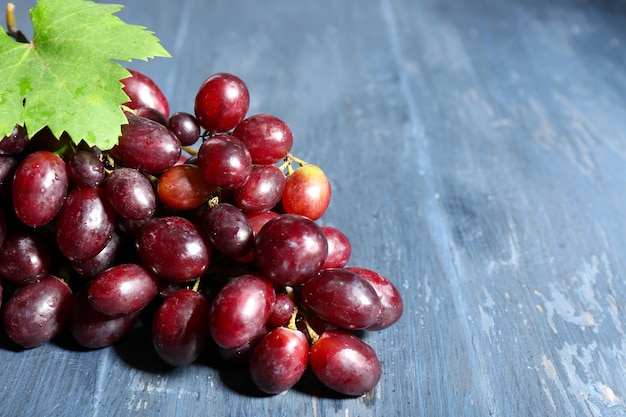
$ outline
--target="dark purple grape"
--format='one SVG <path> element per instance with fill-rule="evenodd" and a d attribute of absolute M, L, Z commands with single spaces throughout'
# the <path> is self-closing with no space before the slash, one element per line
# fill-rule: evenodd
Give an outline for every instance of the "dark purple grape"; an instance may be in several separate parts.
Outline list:
<path fill-rule="evenodd" d="M 69 178 L 71 183 L 78 187 L 96 187 L 101 185 L 105 177 L 105 168 L 103 163 L 93 151 L 79 151 L 67 159 L 67 169 Z"/>
<path fill-rule="evenodd" d="M 381 375 L 381 365 L 373 348 L 354 335 L 345 331 L 337 330 L 326 330 L 311 347 L 309 361 L 312 371 L 323 384 L 336 391 L 345 395 L 356 396 L 364 394 L 372 390 L 379 382 Z"/>
<path fill-rule="evenodd" d="M 149 268 L 161 278 L 175 282 L 185 282 L 193 280 L 201 276 L 207 269 L 211 255 L 210 246 L 205 245 L 204 241 L 195 225 L 188 220 L 177 216 L 166 216 L 152 219 L 142 226 L 136 237 L 136 247 L 143 264 Z"/>
<path fill-rule="evenodd" d="M 62 205 L 68 188 L 68 178 L 65 162 L 57 155 L 47 151 L 36 151 L 25 158 L 18 167 L 14 175 L 12 190 L 13 205 L 17 216 L 24 224 L 34 227 L 39 227 L 48 223 L 56 216 Z"/>
<path fill-rule="evenodd" d="M 0 208 L 0 247 L 1 247 L 3 243 L 7 233 L 7 223 L 6 216 L 1 206 Z"/>
<path fill-rule="evenodd" d="M 249 152 L 243 143 L 238 139 L 233 136 L 226 134 L 219 134 L 206 139 L 200 147 L 198 154 L 198 166 L 203 177 L 207 183 L 229 190 L 239 188 L 247 181 L 252 169 L 252 164 Z"/>
<path fill-rule="evenodd" d="M 310 279 L 320 270 L 326 259 L 328 251 L 328 246 L 325 235 L 319 226 L 313 221 L 303 216 L 288 214 L 283 214 L 267 222 L 258 233 L 256 237 L 254 251 L 254 261 L 263 276 L 280 285 L 298 285 Z"/>
<path fill-rule="evenodd" d="M 380 274 L 370 269 L 359 267 L 347 267 L 346 269 L 356 273 L 369 282 L 375 290 L 381 302 L 381 312 L 375 321 L 368 328 L 368 330 L 380 330 L 390 326 L 399 320 L 403 312 L 403 302 L 399 292 L 392 282 Z"/>
<path fill-rule="evenodd" d="M 218 73 L 209 77 L 200 87 L 195 98 L 194 107 L 194 111 L 200 125 L 206 130 L 211 133 L 222 132 L 226 132 L 232 129 L 243 120 L 248 110 L 250 101 L 249 94 L 246 84 L 238 77 L 232 74 L 226 73 Z"/>
<path fill-rule="evenodd" d="M 228 282 L 219 292 L 211 303 L 209 314 L 209 329 L 215 343 L 222 348 L 231 349 L 239 347 L 256 338 L 265 331 L 265 325 L 275 298 L 274 288 L 270 282 L 261 277 L 253 275 L 242 275 Z"/>
<path fill-rule="evenodd" d="M 323 269 L 301 287 L 301 295 L 302 303 L 311 310 L 319 317 L 331 324 L 341 328 L 354 330 L 359 329 L 366 329 L 374 323 L 381 311 L 381 302 L 376 292 L 370 283 L 355 272 L 339 268 Z"/>
<path fill-rule="evenodd" d="M 158 293 L 157 277 L 140 265 L 132 264 L 120 264 L 112 267 L 102 272 L 91 281 L 88 290 L 88 299 L 94 309 L 109 316 L 118 316 L 125 315 L 139 311 L 146 307 Z"/>
<path fill-rule="evenodd" d="M 4 328 L 10 338 L 16 343 L 25 348 L 32 348 L 48 342 L 58 335 L 66 326 L 70 317 L 72 305 L 72 293 L 67 284 L 55 277 L 46 275 L 38 281 L 18 288 L 10 297 L 4 306 L 3 317 Z"/>
<path fill-rule="evenodd" d="M 0 194 L 7 194 L 11 192 L 12 183 L 14 174 L 18 167 L 20 162 L 17 158 L 10 156 L 6 156 L 0 155 Z"/>
<path fill-rule="evenodd" d="M 75 188 L 68 195 L 65 202 L 56 219 L 56 242 L 62 253 L 71 261 L 82 261 L 92 258 L 102 251 L 114 232 L 116 221 L 115 212 L 106 199 L 103 188 L 90 187 L 86 188 Z"/>
<path fill-rule="evenodd" d="M 189 364 L 196 360 L 205 348 L 209 336 L 208 327 L 208 317 L 209 305 L 205 297 L 195 291 L 187 289 L 181 289 L 168 296 L 159 307 L 154 316 L 152 324 L 152 339 L 156 352 L 162 360 L 171 365 L 180 366 Z"/>
<path fill-rule="evenodd" d="M 76 341 L 82 346 L 94 349 L 109 346 L 118 341 L 127 334 L 137 321 L 139 312 L 117 317 L 108 316 L 94 309 L 88 299 L 88 285 L 86 285 L 74 295 L 72 305 L 72 311 L 69 323 L 69 328 L 70 332 Z"/>
<path fill-rule="evenodd" d="M 113 158 L 122 165 L 131 168 L 139 169 L 147 173 L 156 174 L 164 171 L 177 163 L 181 154 L 181 148 L 180 143 L 173 133 L 164 126 L 151 120 L 138 116 L 128 115 L 128 124 L 122 125 L 122 133 L 117 144 L 109 151 Z"/>
<path fill-rule="evenodd" d="M 26 128 L 17 124 L 13 129 L 12 133 L 7 136 L 3 137 L 0 141 L 0 155 L 16 155 L 21 153 L 25 151 L 30 141 Z"/>
<path fill-rule="evenodd" d="M 328 256 L 322 269 L 333 268 L 340 268 L 346 265 L 351 255 L 351 244 L 346 235 L 336 228 L 331 226 L 321 226 L 322 229 L 328 241 Z"/>
<path fill-rule="evenodd" d="M 20 285 L 28 284 L 35 282 L 48 273 L 50 267 L 51 257 L 50 250 L 46 243 L 34 230 L 28 229 L 17 228 L 13 230 L 9 230 L 3 244 L 0 248 L 0 276 L 10 282 Z"/>
<path fill-rule="evenodd" d="M 136 111 L 133 113 L 137 116 L 146 118 L 158 123 L 164 126 L 167 126 L 167 122 L 168 120 L 165 115 L 164 115 L 159 111 L 155 109 L 147 107 L 141 107 L 134 110 Z"/>
<path fill-rule="evenodd" d="M 293 144 L 293 135 L 291 130 L 286 123 L 273 115 L 265 114 L 256 114 L 245 119 L 233 130 L 233 135 L 241 139 L 249 150 L 254 164 L 272 164 L 279 161 L 287 156 L 291 149 Z"/>
<path fill-rule="evenodd" d="M 289 321 L 294 313 L 295 309 L 295 304 L 292 298 L 286 294 L 278 293 L 276 297 L 267 320 L 267 324 L 270 328 L 283 326 L 287 325 Z"/>
<path fill-rule="evenodd" d="M 122 80 L 124 92 L 129 96 L 130 101 L 124 105 L 132 109 L 138 109 L 143 107 L 150 108 L 157 110 L 167 118 L 169 115 L 169 105 L 166 97 L 162 91 L 154 81 L 146 75 L 136 70 L 127 68 L 131 76 Z"/>
<path fill-rule="evenodd" d="M 225 255 L 234 258 L 242 256 L 248 253 L 252 250 L 254 243 L 253 229 L 245 214 L 238 208 L 230 204 L 225 203 L 221 203 L 202 212 L 200 220 L 200 230 L 203 236 L 210 241 L 213 247 Z"/>
<path fill-rule="evenodd" d="M 167 122 L 168 129 L 173 132 L 183 146 L 192 146 L 197 142 L 201 134 L 200 126 L 198 120 L 191 114 L 184 112 L 177 112 L 172 114 Z"/>
<path fill-rule="evenodd" d="M 156 198 L 154 189 L 149 179 L 138 170 L 130 168 L 117 168 L 107 178 L 104 184 L 104 188 L 107 200 L 119 215 L 134 220 L 148 219 L 153 215 L 156 209 Z"/>
<path fill-rule="evenodd" d="M 122 240 L 117 232 L 113 232 L 110 239 L 99 253 L 93 257 L 82 261 L 76 261 L 71 263 L 72 268 L 80 275 L 87 278 L 92 278 L 112 266 L 118 255 Z"/>
<path fill-rule="evenodd" d="M 253 167 L 250 176 L 244 185 L 234 190 L 234 198 L 237 206 L 246 213 L 257 213 L 269 210 L 276 206 L 279 202 L 282 196 L 286 181 L 284 173 L 275 165 L 258 165 Z"/>
<path fill-rule="evenodd" d="M 294 386 L 301 378 L 308 365 L 309 345 L 307 338 L 302 332 L 283 327 L 279 327 L 272 330 L 262 338 L 256 346 L 250 360 L 249 370 L 251 378 L 257 387 L 262 391 L 269 394 L 277 394 Z"/>

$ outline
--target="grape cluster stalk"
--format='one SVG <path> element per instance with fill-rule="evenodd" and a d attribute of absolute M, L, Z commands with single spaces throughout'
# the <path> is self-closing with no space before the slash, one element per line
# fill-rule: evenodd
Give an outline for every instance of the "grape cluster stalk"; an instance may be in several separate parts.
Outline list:
<path fill-rule="evenodd" d="M 271 114 L 247 115 L 250 101 L 247 84 L 233 73 L 212 74 L 198 89 L 193 112 L 170 113 L 168 101 L 154 81 L 144 74 L 130 69 L 131 76 L 121 81 L 130 101 L 123 106 L 128 119 L 115 146 L 108 151 L 73 142 L 66 134 L 57 139 L 46 128 L 30 136 L 26 126 L 18 126 L 0 141 L 0 304 L 3 329 L 13 343 L 30 350 L 66 333 L 85 348 L 98 349 L 117 343 L 136 325 L 142 313 L 149 312 L 152 344 L 159 359 L 172 366 L 184 366 L 197 360 L 211 343 L 225 360 L 247 361 L 251 381 L 262 392 L 273 395 L 289 389 L 299 382 L 308 368 L 323 385 L 349 397 L 371 392 L 381 379 L 381 364 L 373 348 L 360 337 L 364 331 L 381 331 L 397 322 L 403 311 L 403 301 L 393 282 L 374 270 L 348 264 L 352 248 L 349 238 L 336 227 L 318 224 L 331 200 L 330 182 L 323 170 L 292 155 L 293 134 L 286 122 Z"/>

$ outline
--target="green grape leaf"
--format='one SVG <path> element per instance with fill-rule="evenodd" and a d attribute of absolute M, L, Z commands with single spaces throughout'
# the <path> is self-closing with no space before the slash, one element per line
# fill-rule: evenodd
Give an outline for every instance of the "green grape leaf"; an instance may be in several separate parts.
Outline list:
<path fill-rule="evenodd" d="M 39 0 L 30 12 L 34 35 L 30 43 L 17 42 L 0 29 L 0 138 L 9 134 L 17 124 L 26 126 L 30 136 L 47 126 L 57 138 L 65 131 L 76 144 L 83 140 L 88 144 L 104 150 L 112 148 L 117 142 L 122 127 L 127 121 L 121 106 L 128 101 L 128 96 L 123 92 L 121 80 L 130 75 L 124 66 L 116 61 L 146 60 L 150 58 L 170 56 L 154 35 L 144 27 L 127 24 L 115 15 L 123 6 L 110 4 L 100 4 L 86 0 Z"/>

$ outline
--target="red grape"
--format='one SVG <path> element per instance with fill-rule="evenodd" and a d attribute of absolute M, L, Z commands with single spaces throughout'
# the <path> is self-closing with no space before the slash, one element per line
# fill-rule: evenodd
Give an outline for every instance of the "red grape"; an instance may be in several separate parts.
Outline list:
<path fill-rule="evenodd" d="M 205 181 L 199 169 L 196 165 L 184 164 L 173 166 L 164 172 L 159 178 L 157 184 L 157 194 L 161 202 L 166 206 L 172 209 L 181 211 L 194 209 L 200 206 L 207 201 L 216 190 L 216 188 Z"/>
<path fill-rule="evenodd" d="M 50 267 L 51 257 L 50 250 L 47 244 L 33 229 L 17 228 L 8 231 L 7 235 L 0 250 L 0 276 L 10 282 L 22 285 L 35 282 L 48 273 Z"/>
<path fill-rule="evenodd" d="M 66 326 L 70 318 L 72 302 L 72 292 L 65 282 L 51 275 L 46 275 L 38 281 L 18 288 L 10 297 L 5 304 L 3 314 L 3 325 L 9 337 L 16 343 L 25 348 L 30 348 L 38 346 L 51 340 L 59 334 Z"/>
<path fill-rule="evenodd" d="M 137 109 L 143 107 L 151 108 L 158 111 L 166 117 L 169 117 L 169 105 L 167 99 L 157 84 L 148 76 L 136 70 L 127 68 L 131 76 L 122 80 L 124 93 L 128 94 L 130 101 L 125 105 L 132 109 Z"/>
<path fill-rule="evenodd" d="M 242 275 L 227 283 L 218 293 L 211 304 L 209 312 L 209 329 L 215 343 L 222 348 L 231 349 L 239 347 L 256 338 L 263 332 L 275 298 L 275 293 L 272 284 L 264 278 L 253 275 Z"/>
<path fill-rule="evenodd" d="M 20 161 L 16 158 L 11 156 L 6 156 L 0 155 L 0 194 L 10 193 L 12 185 L 12 181 L 16 170 L 19 165 Z"/>
<path fill-rule="evenodd" d="M 403 302 L 399 292 L 392 282 L 380 274 L 370 269 L 359 267 L 347 267 L 347 269 L 356 273 L 369 282 L 375 290 L 381 302 L 381 312 L 375 321 L 368 328 L 368 330 L 380 330 L 390 326 L 399 320 L 403 312 Z"/>
<path fill-rule="evenodd" d="M 202 295 L 195 291 L 187 289 L 182 289 L 173 293 L 164 300 L 155 313 L 152 324 L 152 340 L 156 351 L 160 358 L 167 363 L 176 366 L 181 366 L 189 364 L 198 358 L 202 352 L 208 340 L 208 316 L 209 306 L 207 301 Z"/>
<path fill-rule="evenodd" d="M 110 239 L 99 253 L 93 257 L 80 261 L 71 262 L 72 268 L 80 275 L 88 278 L 92 278 L 112 266 L 118 256 L 119 251 L 122 239 L 118 233 L 113 232 Z"/>
<path fill-rule="evenodd" d="M 104 188 L 107 200 L 118 214 L 129 219 L 136 220 L 148 219 L 153 215 L 156 209 L 156 196 L 152 184 L 148 178 L 137 169 L 129 168 L 117 168 L 107 178 L 104 184 Z"/>
<path fill-rule="evenodd" d="M 305 217 L 291 214 L 283 214 L 267 222 L 258 233 L 256 237 L 254 251 L 254 261 L 261 273 L 276 284 L 285 285 L 294 285 L 301 284 L 314 276 L 321 268 L 326 259 L 328 251 L 328 246 L 326 238 L 320 227 L 311 220 Z"/>
<path fill-rule="evenodd" d="M 247 181 L 240 187 L 234 190 L 234 199 L 237 206 L 246 213 L 258 213 L 272 209 L 281 200 L 286 181 L 284 173 L 275 165 L 257 165 L 252 167 L 250 175 Z"/>
<path fill-rule="evenodd" d="M 307 368 L 309 352 L 309 344 L 307 338 L 302 332 L 282 327 L 277 327 L 265 335 L 257 344 L 250 359 L 250 376 L 257 387 L 262 391 L 269 394 L 276 394 L 284 391 L 294 386 L 300 379 Z"/>
<path fill-rule="evenodd" d="M 300 167 L 293 172 L 287 179 L 283 193 L 282 200 L 282 204 L 286 213 L 297 214 L 305 216 L 315 221 L 322 216 L 328 207 L 331 199 L 331 188 L 330 183 L 326 175 L 320 167 L 308 164 Z"/>
<path fill-rule="evenodd" d="M 13 130 L 8 136 L 4 136 L 0 141 L 0 155 L 16 155 L 21 153 L 25 151 L 30 141 L 26 128 L 20 125 L 16 125 Z"/>
<path fill-rule="evenodd" d="M 253 163 L 258 164 L 272 164 L 279 161 L 287 156 L 293 145 L 293 135 L 288 125 L 277 117 L 267 114 L 257 114 L 247 118 L 237 125 L 233 132 L 233 136 L 237 137 L 243 141 L 251 153 Z"/>
<path fill-rule="evenodd" d="M 333 268 L 339 268 L 346 265 L 351 255 L 351 244 L 346 235 L 336 228 L 331 226 L 321 226 L 322 229 L 328 241 L 328 256 L 322 269 Z"/>
<path fill-rule="evenodd" d="M 292 298 L 286 294 L 278 293 L 280 294 L 276 294 L 276 298 L 273 304 L 269 315 L 267 321 L 267 325 L 272 328 L 276 327 L 285 326 L 289 321 L 294 313 L 295 309 L 295 304 Z"/>
<path fill-rule="evenodd" d="M 160 124 L 167 127 L 167 122 L 168 120 L 164 114 L 157 110 L 152 108 L 146 107 L 137 108 L 132 114 L 151 120 Z"/>
<path fill-rule="evenodd" d="M 200 229 L 203 236 L 209 240 L 216 249 L 225 255 L 234 258 L 242 256 L 251 251 L 254 244 L 254 237 L 252 227 L 244 213 L 238 207 L 225 203 L 220 203 L 214 207 L 207 209 L 201 214 Z"/>
<path fill-rule="evenodd" d="M 68 176 L 72 184 L 78 187 L 93 187 L 100 186 L 104 180 L 105 176 L 105 168 L 103 163 L 93 151 L 79 151 L 67 159 L 67 166 Z"/>
<path fill-rule="evenodd" d="M 136 238 L 136 247 L 142 262 L 161 278 L 175 282 L 185 282 L 193 280 L 201 276 L 208 269 L 211 253 L 210 248 L 205 245 L 204 241 L 195 225 L 187 219 L 177 216 L 165 216 L 151 219 L 140 228 Z"/>
<path fill-rule="evenodd" d="M 197 142 L 201 134 L 200 126 L 197 119 L 191 114 L 184 112 L 176 112 L 168 119 L 167 124 L 168 129 L 173 132 L 183 146 L 192 146 Z"/>
<path fill-rule="evenodd" d="M 238 139 L 233 136 L 226 134 L 218 134 L 204 141 L 200 147 L 198 154 L 198 166 L 203 177 L 206 182 L 225 189 L 234 189 L 240 187 L 247 181 L 252 169 L 252 164 L 249 152 L 243 143 Z"/>
<path fill-rule="evenodd" d="M 209 132 L 226 132 L 232 129 L 243 120 L 248 110 L 250 101 L 248 89 L 245 83 L 238 77 L 232 74 L 226 73 L 218 73 L 209 77 L 201 86 L 198 91 L 195 99 L 194 108 L 195 114 L 201 126 Z"/>
<path fill-rule="evenodd" d="M 381 375 L 381 366 L 373 348 L 354 335 L 345 331 L 337 330 L 326 330 L 311 347 L 309 360 L 312 371 L 324 385 L 340 393 L 353 396 L 365 394 L 370 391 L 377 385 Z"/>
<path fill-rule="evenodd" d="M 24 224 L 34 227 L 39 227 L 48 223 L 56 216 L 62 205 L 68 188 L 68 177 L 65 162 L 57 155 L 47 151 L 37 151 L 28 155 L 19 165 L 14 175 L 12 190 L 13 204 L 16 215 Z"/>

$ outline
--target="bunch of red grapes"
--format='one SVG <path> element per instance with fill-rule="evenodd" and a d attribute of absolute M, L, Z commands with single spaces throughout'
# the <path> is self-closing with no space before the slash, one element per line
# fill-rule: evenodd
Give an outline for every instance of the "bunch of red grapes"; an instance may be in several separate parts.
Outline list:
<path fill-rule="evenodd" d="M 107 151 L 74 143 L 65 134 L 55 139 L 47 128 L 29 137 L 27 128 L 19 126 L 0 142 L 0 295 L 3 329 L 13 342 L 25 348 L 37 347 L 66 331 L 84 348 L 101 348 L 117 342 L 133 328 L 141 312 L 151 311 L 151 337 L 156 354 L 166 363 L 179 367 L 195 361 L 211 342 L 225 359 L 248 360 L 251 381 L 264 393 L 275 394 L 295 386 L 307 368 L 326 386 L 345 395 L 361 395 L 373 389 L 382 375 L 378 356 L 356 331 L 386 329 L 400 318 L 404 306 L 397 288 L 381 274 L 367 268 L 347 266 L 351 251 L 350 241 L 339 229 L 315 222 L 325 213 L 331 198 L 330 183 L 323 170 L 292 155 L 293 134 L 287 124 L 271 114 L 248 115 L 249 93 L 246 85 L 237 75 L 218 73 L 204 81 L 195 98 L 194 113 L 178 112 L 170 115 L 168 102 L 159 87 L 144 74 L 133 70 L 130 77 L 121 81 L 130 100 L 124 107 L 128 120 L 115 147 Z"/>

